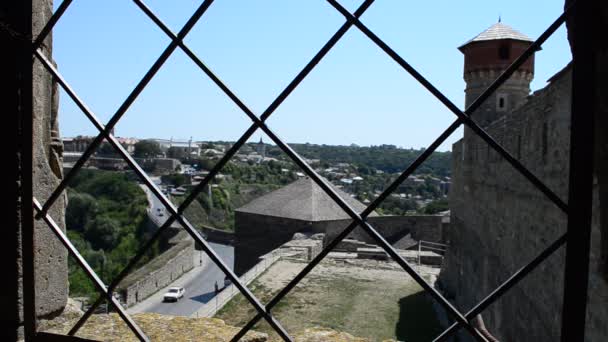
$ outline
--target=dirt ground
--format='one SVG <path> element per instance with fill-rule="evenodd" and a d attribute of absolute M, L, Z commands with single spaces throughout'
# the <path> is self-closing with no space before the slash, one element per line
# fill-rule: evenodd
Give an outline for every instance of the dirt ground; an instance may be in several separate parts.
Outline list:
<path fill-rule="evenodd" d="M 271 311 L 289 332 L 298 331 L 313 327 L 323 327 L 347 332 L 355 336 L 368 338 L 373 341 L 392 339 L 411 342 L 432 340 L 440 331 L 430 301 L 419 286 L 394 262 L 355 259 L 343 260 L 328 259 L 320 264 Z M 265 304 L 300 271 L 305 267 L 306 263 L 298 261 L 280 260 L 251 284 L 250 289 Z M 243 326 L 255 315 L 255 311 L 240 294 L 224 307 L 216 316 L 232 325 Z M 432 283 L 439 269 L 422 268 L 421 273 Z M 260 322 L 254 329 L 265 332 L 278 339 L 267 322 Z"/>

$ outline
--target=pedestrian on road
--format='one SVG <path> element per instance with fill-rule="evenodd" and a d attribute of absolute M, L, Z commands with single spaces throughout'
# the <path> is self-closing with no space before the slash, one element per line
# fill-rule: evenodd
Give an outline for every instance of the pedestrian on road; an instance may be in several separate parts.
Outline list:
<path fill-rule="evenodd" d="M 219 288 L 216 280 L 215 285 L 215 294 L 217 295 L 219 292 Z"/>

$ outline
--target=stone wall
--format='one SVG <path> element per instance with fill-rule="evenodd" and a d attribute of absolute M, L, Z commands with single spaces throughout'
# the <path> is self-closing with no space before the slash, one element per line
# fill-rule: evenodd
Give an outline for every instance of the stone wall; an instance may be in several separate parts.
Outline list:
<path fill-rule="evenodd" d="M 312 233 L 324 233 L 326 242 L 336 236 L 352 222 L 348 219 L 340 220 L 311 222 L 246 213 L 236 211 L 235 216 L 236 237 L 235 250 L 235 272 L 240 275 L 254 265 L 259 257 L 277 248 L 291 239 L 296 232 Z M 414 239 L 419 239 L 434 242 L 443 242 L 442 216 L 419 215 L 417 216 L 373 216 L 368 218 L 369 222 L 391 243 L 395 243 L 408 234 Z M 350 234 L 349 238 L 370 243 L 376 243 L 365 231 L 358 227 Z"/>
<path fill-rule="evenodd" d="M 47 71 L 39 62 L 34 62 L 33 87 L 34 154 L 33 178 L 34 190 L 34 196 L 41 200 L 46 200 L 50 194 L 63 178 L 62 159 L 63 146 L 59 136 L 58 115 L 58 106 L 59 102 L 57 85 Z M 38 219 L 35 223 L 35 280 L 36 304 L 38 315 L 42 316 L 55 314 L 61 311 L 67 302 L 68 286 L 67 251 L 43 221 Z M 52 1 L 34 1 L 34 14 L 33 31 L 38 32 L 50 17 L 52 9 Z M 63 194 L 55 203 L 49 212 L 57 224 L 65 230 L 65 210 L 67 203 L 67 197 Z M 45 51 L 48 56 L 52 55 L 50 38 L 45 44 Z"/>
<path fill-rule="evenodd" d="M 137 303 L 152 295 L 168 285 L 185 273 L 191 270 L 194 266 L 194 242 L 191 240 L 183 240 L 149 262 L 141 268 L 135 271 L 122 281 L 118 290 L 122 298 L 128 307 Z"/>
<path fill-rule="evenodd" d="M 451 215 L 451 227 L 446 239 L 450 245 L 438 283 L 444 294 L 462 310 L 468 310 L 566 231 L 566 216 L 528 181 L 478 138 L 464 134 L 465 138 L 453 145 L 452 191 L 450 195 Z M 548 86 L 529 97 L 524 105 L 489 125 L 488 132 L 567 203 L 570 137 L 569 130 L 570 117 L 571 71 L 567 68 L 550 80 Z M 485 323 L 492 334 L 502 341 L 532 340 L 537 341 L 556 341 L 560 339 L 563 286 L 564 252 L 562 248 L 482 314 Z M 587 341 L 603 341 L 608 334 L 608 312 L 605 304 L 608 300 L 608 285 L 599 276 L 597 265 L 600 259 L 599 212 L 594 213 L 592 261 L 588 323 L 594 330 L 588 334 Z"/>
<path fill-rule="evenodd" d="M 394 244 L 410 233 L 411 238 L 415 240 L 423 240 L 433 242 L 443 242 L 443 234 L 442 217 L 433 215 L 414 215 L 410 216 L 378 216 L 368 217 L 368 221 L 389 243 Z M 315 222 L 314 226 L 316 232 L 322 232 L 326 234 L 326 242 L 330 241 L 350 224 L 352 220 L 338 220 L 334 221 Z M 362 229 L 358 226 L 347 238 L 374 244 L 377 243 Z"/>
<path fill-rule="evenodd" d="M 212 242 L 224 244 L 230 244 L 234 243 L 235 238 L 235 234 L 230 231 L 221 230 L 209 227 L 199 226 L 198 229 L 206 235 L 206 240 Z"/>
<path fill-rule="evenodd" d="M 235 233 L 236 237 L 235 246 L 235 274 L 241 275 L 258 262 L 259 257 L 270 252 L 290 240 L 296 232 L 312 232 L 312 223 L 305 221 L 247 213 L 235 211 Z"/>

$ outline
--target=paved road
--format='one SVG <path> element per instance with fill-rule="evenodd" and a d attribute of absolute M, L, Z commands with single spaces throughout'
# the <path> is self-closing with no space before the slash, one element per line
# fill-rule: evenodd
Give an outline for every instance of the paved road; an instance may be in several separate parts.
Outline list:
<path fill-rule="evenodd" d="M 148 188 L 148 187 L 142 184 L 141 187 L 147 195 L 148 201 L 149 218 L 159 227 L 163 225 L 170 215 L 162 203 Z M 157 178 L 151 177 L 151 178 L 156 184 L 160 184 L 160 178 L 156 177 Z M 177 228 L 181 228 L 180 224 L 176 222 L 172 223 L 172 227 Z"/>
<path fill-rule="evenodd" d="M 205 303 L 211 300 L 214 296 L 214 285 L 216 281 L 220 287 L 223 285 L 224 274 L 203 252 L 204 266 L 198 266 L 193 270 L 181 277 L 164 289 L 140 303 L 127 310 L 132 313 L 143 312 L 151 312 L 169 315 L 188 316 L 195 312 Z M 211 246 L 227 265 L 232 269 L 234 265 L 234 251 L 232 246 L 210 243 Z M 170 302 L 166 303 L 162 302 L 162 297 L 168 288 L 173 286 L 183 286 L 186 290 L 184 297 L 177 302 Z M 195 260 L 197 265 L 200 259 L 197 251 Z"/>

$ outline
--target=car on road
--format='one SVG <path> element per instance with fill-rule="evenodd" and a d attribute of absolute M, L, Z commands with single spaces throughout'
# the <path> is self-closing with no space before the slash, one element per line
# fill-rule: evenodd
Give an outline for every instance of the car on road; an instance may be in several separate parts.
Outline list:
<path fill-rule="evenodd" d="M 164 294 L 163 299 L 163 301 L 167 302 L 174 301 L 172 302 L 177 302 L 178 300 L 184 296 L 185 290 L 183 287 L 173 287 L 169 288 L 168 292 Z"/>
<path fill-rule="evenodd" d="M 232 284 L 231 280 L 227 277 L 225 277 L 224 280 L 224 287 L 230 286 Z"/>

